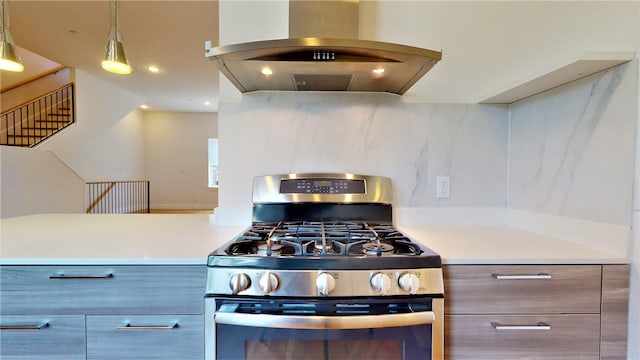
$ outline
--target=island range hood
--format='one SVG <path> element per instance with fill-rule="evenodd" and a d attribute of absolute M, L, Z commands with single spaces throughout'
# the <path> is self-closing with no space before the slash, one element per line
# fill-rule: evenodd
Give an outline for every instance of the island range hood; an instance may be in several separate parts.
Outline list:
<path fill-rule="evenodd" d="M 402 95 L 433 67 L 441 58 L 441 52 L 397 44 L 359 39 L 359 2 L 352 0 L 326 1 L 289 0 L 289 38 L 244 43 L 214 47 L 207 46 L 205 56 L 216 61 L 217 67 L 234 85 L 242 93 L 258 91 L 327 91 L 382 92 Z"/>

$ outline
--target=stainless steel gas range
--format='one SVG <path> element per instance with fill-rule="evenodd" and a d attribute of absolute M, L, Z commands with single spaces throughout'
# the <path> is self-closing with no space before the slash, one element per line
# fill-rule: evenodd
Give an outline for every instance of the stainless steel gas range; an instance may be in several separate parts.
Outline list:
<path fill-rule="evenodd" d="M 206 308 L 205 350 L 207 359 L 293 359 L 441 359 L 443 355 L 443 318 L 444 296 L 441 257 L 394 228 L 392 214 L 392 186 L 389 178 L 348 174 L 287 174 L 254 178 L 252 225 L 238 236 L 209 255 L 205 304 Z"/>

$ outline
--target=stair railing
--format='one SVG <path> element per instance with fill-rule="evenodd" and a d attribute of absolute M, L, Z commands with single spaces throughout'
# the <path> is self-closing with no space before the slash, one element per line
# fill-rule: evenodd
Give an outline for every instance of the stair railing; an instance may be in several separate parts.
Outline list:
<path fill-rule="evenodd" d="M 86 209 L 86 213 L 96 214 L 99 213 L 124 213 L 128 214 L 135 213 L 150 213 L 150 204 L 149 181 L 105 181 L 101 182 L 86 182 L 87 200 L 88 205 Z"/>
<path fill-rule="evenodd" d="M 74 99 L 74 87 L 72 82 L 32 100 L 12 108 L 0 114 L 0 145 L 27 147 L 33 147 L 75 122 Z"/>

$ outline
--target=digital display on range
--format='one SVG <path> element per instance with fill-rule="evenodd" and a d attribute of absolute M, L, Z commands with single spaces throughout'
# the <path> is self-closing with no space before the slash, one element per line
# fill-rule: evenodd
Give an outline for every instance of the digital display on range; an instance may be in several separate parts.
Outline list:
<path fill-rule="evenodd" d="M 331 187 L 333 184 L 333 182 L 329 180 L 315 180 L 317 181 L 313 181 L 313 186 L 316 187 Z"/>
<path fill-rule="evenodd" d="M 282 179 L 280 183 L 280 193 L 287 194 L 366 194 L 365 180 L 361 179 L 319 179 Z"/>

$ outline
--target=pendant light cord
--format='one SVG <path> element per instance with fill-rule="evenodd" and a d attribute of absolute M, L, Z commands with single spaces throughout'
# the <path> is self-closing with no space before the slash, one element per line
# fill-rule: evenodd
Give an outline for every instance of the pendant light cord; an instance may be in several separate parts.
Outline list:
<path fill-rule="evenodd" d="M 115 33 L 115 40 L 120 41 L 118 27 L 118 21 L 117 16 L 118 18 L 117 9 L 117 0 L 111 0 L 111 25 L 112 29 Z"/>
<path fill-rule="evenodd" d="M 1 0 L 2 19 L 0 21 L 0 32 L 3 33 L 5 32 L 5 14 L 6 16 L 5 9 L 5 0 Z"/>

